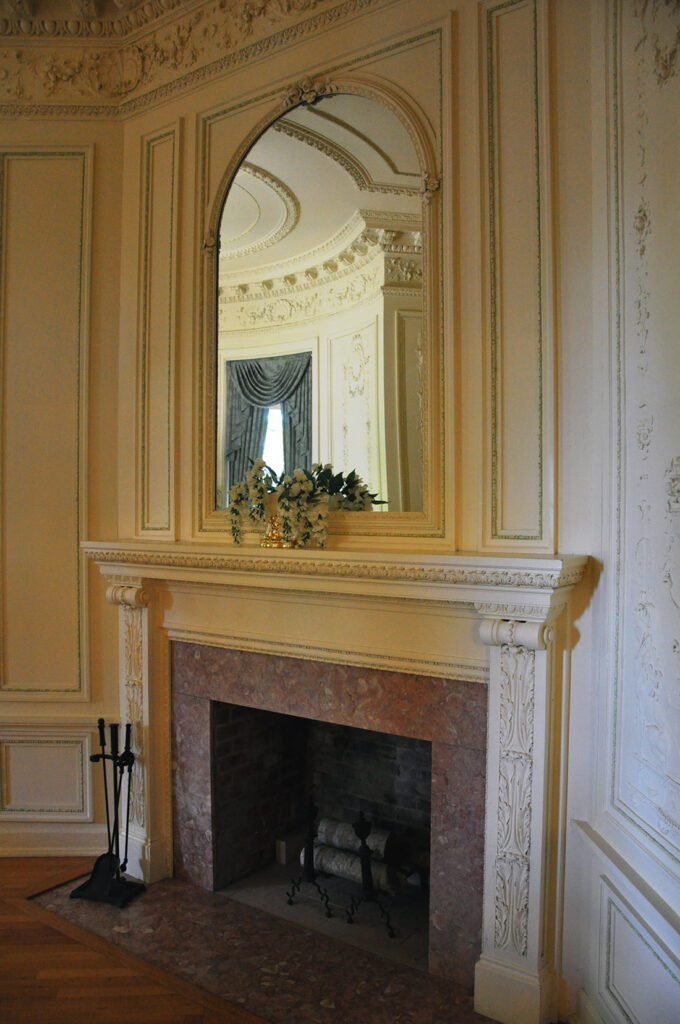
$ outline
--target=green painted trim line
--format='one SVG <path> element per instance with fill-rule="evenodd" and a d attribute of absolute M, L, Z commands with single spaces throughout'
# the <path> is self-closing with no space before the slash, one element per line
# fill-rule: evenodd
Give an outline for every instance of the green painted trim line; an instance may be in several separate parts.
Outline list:
<path fill-rule="evenodd" d="M 499 339 L 498 335 L 497 250 L 498 241 L 495 178 L 496 171 L 495 138 L 496 121 L 494 103 L 496 88 L 496 68 L 493 42 L 494 38 L 493 21 L 499 12 L 518 6 L 525 6 L 528 0 L 505 0 L 486 11 L 487 99 L 489 250 L 489 296 L 491 396 L 491 534 L 492 540 L 542 541 L 544 537 L 544 484 L 543 445 L 544 441 L 543 370 L 543 332 L 544 328 L 541 266 L 543 253 L 542 244 L 539 109 L 538 54 L 538 17 L 536 0 L 531 0 L 533 31 L 533 68 L 535 199 L 537 220 L 537 258 L 536 271 L 538 310 L 537 325 L 538 407 L 538 532 L 503 533 L 498 526 L 499 465 L 498 444 L 499 422 Z"/>

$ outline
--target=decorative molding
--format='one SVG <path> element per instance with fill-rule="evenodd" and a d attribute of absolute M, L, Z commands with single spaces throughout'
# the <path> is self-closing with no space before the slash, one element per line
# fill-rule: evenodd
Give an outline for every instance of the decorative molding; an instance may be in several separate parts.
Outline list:
<path fill-rule="evenodd" d="M 251 163 L 244 161 L 239 169 L 239 173 L 243 172 L 253 178 L 265 184 L 279 199 L 283 208 L 283 216 L 281 222 L 270 234 L 254 243 L 237 247 L 229 247 L 225 244 L 221 249 L 222 257 L 220 262 L 227 264 L 231 260 L 245 256 L 249 256 L 262 251 L 276 244 L 293 231 L 299 222 L 300 214 L 300 204 L 293 192 L 277 177 L 264 169 Z"/>
<path fill-rule="evenodd" d="M 134 581 L 130 583 L 113 583 L 107 588 L 106 595 L 107 602 L 118 605 L 124 608 L 140 609 L 148 605 L 150 598 L 150 593 Z"/>
<path fill-rule="evenodd" d="M 285 108 L 289 109 L 301 105 L 313 105 L 324 97 L 330 96 L 338 91 L 338 87 L 333 82 L 323 78 L 313 79 L 308 77 L 288 88 L 285 98 Z"/>
<path fill-rule="evenodd" d="M 418 562 L 361 560 L 354 558 L 326 558 L 310 550 L 309 557 L 290 556 L 281 558 L 258 554 L 205 551 L 198 548 L 188 551 L 111 547 L 88 543 L 83 546 L 88 557 L 97 563 L 193 569 L 210 569 L 261 574 L 292 575 L 378 581 L 389 581 L 521 589 L 550 592 L 575 585 L 583 578 L 588 559 L 572 556 L 553 568 L 537 568 L 501 566 L 428 564 L 429 558 Z M 445 559 L 449 564 L 454 559 Z"/>
<path fill-rule="evenodd" d="M 531 650 L 543 650 L 550 642 L 552 638 L 551 630 L 544 620 L 550 615 L 554 615 L 554 608 L 548 609 L 532 606 L 532 611 L 541 613 L 539 622 L 533 622 L 485 618 L 480 627 L 480 637 L 487 646 L 517 646 Z M 496 611 L 499 605 L 484 603 L 475 603 L 476 610 L 487 616 L 491 610 Z M 518 605 L 518 609 L 524 606 Z"/>
<path fill-rule="evenodd" d="M 485 531 L 489 546 L 512 543 L 550 548 L 551 542 L 547 503 L 552 489 L 544 454 L 550 443 L 552 393 L 549 376 L 553 343 L 550 320 L 551 269 L 547 196 L 549 189 L 547 107 L 548 72 L 543 49 L 547 5 L 540 0 L 487 0 L 484 6 L 485 16 L 484 62 L 486 101 L 485 114 L 486 144 L 486 223 L 488 254 L 488 310 L 487 374 L 489 447 L 485 477 L 488 490 Z M 531 184 L 531 195 L 526 197 L 526 221 L 536 227 L 531 249 L 526 255 L 525 276 L 535 294 L 536 320 L 517 335 L 503 333 L 501 292 L 504 286 L 503 272 L 508 261 L 515 263 L 517 255 L 505 250 L 507 240 L 501 220 L 505 209 L 521 200 L 513 195 L 505 203 L 503 173 L 505 163 L 510 167 L 514 154 L 501 154 L 502 119 L 529 118 L 530 143 L 523 157 L 527 165 L 522 176 Z M 526 45 L 531 54 L 527 87 L 524 91 L 526 110 L 503 110 L 498 102 L 503 60 L 501 26 L 514 17 L 527 19 Z M 508 450 L 507 410 L 514 397 L 509 391 L 512 363 L 520 358 L 523 362 L 523 375 L 532 381 L 531 405 L 522 411 L 523 419 L 531 415 L 532 435 L 522 440 L 524 451 Z M 515 520 L 507 510 L 508 492 L 516 479 L 522 480 L 531 479 L 531 493 L 528 485 L 521 500 L 511 491 L 522 510 L 515 509 Z M 532 462 L 530 475 L 509 471 L 511 462 Z M 530 355 L 524 333 L 532 339 L 533 349 Z M 519 67 L 516 55 L 509 57 Z"/>
<path fill-rule="evenodd" d="M 7 576 L 2 567 L 2 552 L 6 542 L 0 544 L 0 697 L 5 695 L 12 700 L 43 700 L 47 697 L 87 700 L 89 685 L 89 668 L 87 618 L 88 580 L 79 546 L 87 528 L 88 506 L 87 440 L 88 434 L 88 377 L 91 223 L 93 196 L 93 146 L 63 147 L 56 145 L 0 148 L 0 294 L 5 299 L 3 316 L 0 320 L 0 361 L 7 360 L 8 342 L 8 310 L 6 277 L 10 254 L 8 248 L 10 164 L 15 161 L 18 167 L 35 161 L 44 163 L 44 178 L 50 178 L 49 162 L 73 162 L 73 224 L 78 236 L 67 242 L 63 234 L 59 234 L 59 257 L 63 263 L 71 258 L 74 264 L 68 268 L 73 289 L 66 295 L 63 288 L 58 297 L 63 317 L 71 317 L 65 330 L 72 347 L 67 349 L 65 340 L 57 355 L 60 365 L 73 367 L 68 396 L 62 392 L 59 413 L 63 420 L 63 404 L 67 397 L 73 402 L 72 461 L 75 477 L 68 497 L 59 497 L 68 503 L 68 516 L 73 528 L 70 539 L 61 538 L 61 543 L 69 543 L 76 608 L 74 628 L 76 633 L 75 663 L 68 673 L 70 684 L 59 687 L 7 685 L 5 649 L 9 640 L 4 613 L 5 591 Z M 0 445 L 0 476 L 7 487 L 4 453 Z M 46 574 L 52 569 L 47 557 L 41 566 Z M 44 302 L 50 302 L 53 296 L 45 289 L 42 296 Z M 0 509 L 0 537 L 4 537 L 5 530 Z M 72 304 L 66 313 L 66 301 Z M 33 268 L 24 268 L 29 275 Z M 3 405 L 7 399 L 0 394 Z M 70 580 L 62 585 L 68 589 Z"/>
<path fill-rule="evenodd" d="M 0 821 L 71 821 L 88 822 L 92 820 L 92 803 L 89 762 L 91 734 L 87 728 L 51 724 L 42 727 L 32 724 L 0 726 Z M 53 803 L 36 801 L 36 776 L 39 780 L 46 769 L 50 773 L 47 788 L 53 791 Z M 57 765 L 64 773 L 63 779 L 55 776 L 55 755 L 59 755 Z M 56 789 L 62 786 L 61 799 L 54 803 Z M 28 798 L 23 803 L 16 793 Z M 46 758 L 41 769 L 41 753 Z M 20 758 L 23 752 L 26 763 Z"/>
<path fill-rule="evenodd" d="M 678 9 L 657 1 L 631 7 L 615 0 L 608 7 L 610 182 L 611 208 L 610 262 L 615 271 L 611 285 L 613 448 L 611 562 L 616 568 L 612 592 L 612 649 L 608 703 L 614 723 L 608 773 L 608 796 L 616 825 L 662 860 L 677 880 L 680 866 L 679 765 L 676 736 L 680 722 L 678 698 L 680 643 L 676 628 L 678 608 L 678 496 L 677 417 L 672 403 L 658 401 L 659 387 L 674 356 L 661 291 L 659 236 L 666 195 L 678 176 L 672 165 L 659 167 L 649 159 L 653 140 L 672 128 L 678 98 L 677 57 L 680 23 Z"/>
<path fill-rule="evenodd" d="M 136 759 L 137 769 L 128 776 L 130 788 L 130 821 L 144 829 L 146 822 L 146 775 L 144 729 L 144 662 L 143 605 L 122 603 L 121 608 L 123 623 L 124 677 L 124 693 L 126 717 L 132 726 L 132 748 Z"/>
<path fill-rule="evenodd" d="M 408 217 L 398 216 L 399 227 L 376 227 L 377 215 L 362 213 L 353 217 L 322 250 L 318 263 L 310 261 L 311 254 L 278 267 L 276 276 L 270 275 L 268 267 L 261 267 L 259 281 L 238 284 L 236 273 L 223 272 L 221 258 L 219 298 L 219 315 L 222 320 L 228 316 L 230 322 L 220 324 L 220 330 L 252 327 L 257 324 L 273 324 L 308 319 L 346 309 L 378 292 L 381 287 L 401 288 L 408 294 L 423 287 L 422 234 L 416 228 L 404 230 Z M 233 253 L 226 253 L 223 260 L 226 268 Z M 363 219 L 370 216 L 370 225 Z"/>
<path fill-rule="evenodd" d="M 622 1021 L 635 1022 L 643 1020 L 647 1010 L 653 1009 L 653 1020 L 661 1022 L 674 1020 L 680 1000 L 680 963 L 663 940 L 652 929 L 652 924 L 641 907 L 636 908 L 617 888 L 606 875 L 600 875 L 600 948 L 599 995 L 609 1012 Z M 653 1007 L 648 1003 L 650 991 L 654 991 Z M 647 984 L 641 988 L 638 981 L 642 976 Z"/>
<path fill-rule="evenodd" d="M 305 144 L 320 152 L 341 166 L 353 181 L 359 190 L 384 195 L 416 196 L 422 194 L 417 187 L 394 184 L 385 184 L 374 181 L 365 167 L 349 152 L 336 143 L 306 127 L 294 123 L 284 117 L 273 124 L 274 130 Z M 427 186 L 424 194 L 427 195 Z"/>
<path fill-rule="evenodd" d="M 143 140 L 142 175 L 143 186 L 140 243 L 140 262 L 138 412 L 139 494 L 138 531 L 171 535 L 174 521 L 173 496 L 174 487 L 173 428 L 174 419 L 175 307 L 178 288 L 177 239 L 178 230 L 180 126 L 176 124 Z M 160 380 L 165 379 L 164 407 L 158 425 L 154 418 L 154 404 L 150 401 L 151 383 L 156 375 L 158 379 L 155 394 L 160 394 Z M 164 508 L 157 507 L 155 521 L 152 512 L 152 491 L 160 492 L 161 472 L 165 479 L 163 488 Z M 162 450 L 161 467 L 154 476 L 153 464 Z M 168 207 L 163 209 L 157 195 L 159 190 Z M 166 244 L 159 244 L 161 234 Z M 166 150 L 165 163 L 161 155 Z"/>
<path fill-rule="evenodd" d="M 226 16 L 222 0 L 190 3 L 188 11 L 183 0 L 149 0 L 141 8 L 113 20 L 45 19 L 0 18 L 0 37 L 17 37 L 20 48 L 6 49 L 0 55 L 0 93 L 8 102 L 0 111 L 9 117 L 21 113 L 58 112 L 65 102 L 64 112 L 114 117 L 127 106 L 147 103 L 198 77 L 203 80 L 265 54 L 341 18 L 384 0 L 348 0 L 334 7 L 331 0 L 235 0 Z M 304 19 L 318 8 L 328 8 Z M 280 29 L 266 38 L 267 30 Z M 73 50 L 76 39 L 81 49 Z"/>
<path fill-rule="evenodd" d="M 374 650 L 362 652 L 356 649 L 348 652 L 346 647 L 336 648 L 328 646 L 268 640 L 264 638 L 230 634 L 227 638 L 221 633 L 208 632 L 191 627 L 174 626 L 167 631 L 170 639 L 236 650 L 275 654 L 315 661 L 327 661 L 333 663 L 428 675 L 478 683 L 488 683 L 489 674 L 487 666 L 454 659 L 425 659 L 400 655 L 384 655 Z"/>
<path fill-rule="evenodd" d="M 535 663 L 534 651 L 504 643 L 501 649 L 500 707 L 500 738 L 497 847 L 495 861 L 496 874 L 495 933 L 495 947 L 501 950 L 512 949 L 523 958 L 527 953 L 528 935 L 531 838 Z"/>

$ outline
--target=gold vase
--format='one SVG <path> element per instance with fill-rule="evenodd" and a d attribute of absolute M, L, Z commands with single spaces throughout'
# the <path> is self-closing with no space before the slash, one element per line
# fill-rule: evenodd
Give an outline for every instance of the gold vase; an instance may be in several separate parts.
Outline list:
<path fill-rule="evenodd" d="M 275 492 L 265 496 L 265 512 L 267 517 L 265 530 L 260 542 L 260 545 L 265 548 L 290 548 L 295 547 L 295 541 L 289 541 L 284 539 L 278 514 L 278 496 Z"/>
<path fill-rule="evenodd" d="M 279 517 L 277 513 L 273 513 L 268 518 L 265 530 L 260 542 L 260 545 L 265 548 L 283 547 L 288 546 L 284 540 L 280 527 Z"/>

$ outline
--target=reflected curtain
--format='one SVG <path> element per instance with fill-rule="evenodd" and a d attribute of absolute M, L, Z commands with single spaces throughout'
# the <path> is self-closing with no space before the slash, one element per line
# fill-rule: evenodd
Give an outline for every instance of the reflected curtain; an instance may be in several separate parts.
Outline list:
<path fill-rule="evenodd" d="M 227 362 L 227 437 L 225 454 L 227 488 L 243 479 L 254 460 L 262 456 L 267 426 L 268 408 L 281 404 L 283 425 L 284 467 L 287 474 L 297 467 L 309 467 L 311 455 L 312 388 L 310 352 L 261 359 L 235 360 Z"/>

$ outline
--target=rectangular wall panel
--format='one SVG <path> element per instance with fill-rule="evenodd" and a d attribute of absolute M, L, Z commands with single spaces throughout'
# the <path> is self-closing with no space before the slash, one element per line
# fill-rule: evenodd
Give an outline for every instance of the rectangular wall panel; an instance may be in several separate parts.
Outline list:
<path fill-rule="evenodd" d="M 86 695 L 86 666 L 82 638 L 82 614 L 85 580 L 78 546 L 86 514 L 84 488 L 87 300 L 89 292 L 89 214 L 91 203 L 91 151 L 53 148 L 0 151 L 0 290 L 3 312 L 0 333 L 3 366 L 0 529 L 2 544 L 2 578 L 1 589 L 2 640 L 1 693 L 12 698 Z"/>
<path fill-rule="evenodd" d="M 615 1019 L 637 1024 L 669 1024 L 677 1019 L 680 1006 L 680 965 L 657 935 L 649 929 L 644 919 L 604 877 L 601 884 L 602 911 L 600 965 L 600 996 Z"/>
<path fill-rule="evenodd" d="M 173 127 L 143 140 L 140 326 L 140 468 L 139 493 L 141 497 L 140 528 L 146 535 L 150 530 L 163 536 L 172 535 L 174 522 L 174 351 L 176 284 L 177 278 L 178 128 Z"/>
<path fill-rule="evenodd" d="M 546 224 L 543 214 L 547 194 L 546 141 L 541 123 L 538 0 L 506 0 L 485 7 L 485 109 L 488 272 L 487 351 L 487 419 L 488 423 L 486 543 L 531 542 L 533 546 L 550 546 L 551 538 L 546 536 L 545 452 L 550 439 L 546 406 L 549 339 L 545 279 L 550 254 L 545 243 Z"/>
<path fill-rule="evenodd" d="M 89 759 L 90 747 L 90 735 L 81 729 L 29 728 L 0 728 L 0 820 L 27 821 L 35 820 L 90 821 L 92 817 Z"/>

